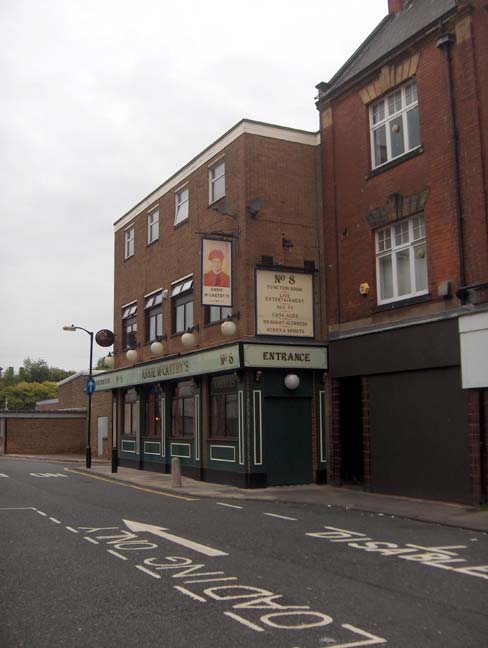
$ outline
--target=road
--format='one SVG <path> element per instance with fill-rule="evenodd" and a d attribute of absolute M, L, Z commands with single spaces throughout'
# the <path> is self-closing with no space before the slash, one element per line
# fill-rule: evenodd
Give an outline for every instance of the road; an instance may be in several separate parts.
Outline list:
<path fill-rule="evenodd" d="M 172 648 L 233 648 L 242 647 L 311 648 L 383 645 L 398 648 L 488 647 L 488 535 L 466 530 L 319 505 L 200 498 L 151 491 L 85 474 L 59 463 L 0 457 L 0 644 L 1 648 L 114 647 L 167 645 Z"/>

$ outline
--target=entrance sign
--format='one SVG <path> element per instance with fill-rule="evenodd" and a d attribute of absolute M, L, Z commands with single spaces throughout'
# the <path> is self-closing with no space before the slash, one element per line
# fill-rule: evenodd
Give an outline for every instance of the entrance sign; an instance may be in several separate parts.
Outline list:
<path fill-rule="evenodd" d="M 201 301 L 202 305 L 211 306 L 219 306 L 228 307 L 232 306 L 232 245 L 230 241 L 202 238 L 201 241 Z"/>
<path fill-rule="evenodd" d="M 327 368 L 327 349 L 324 347 L 280 345 L 272 345 L 244 344 L 244 365 L 247 367 L 263 367 L 316 369 L 325 371 Z"/>
<path fill-rule="evenodd" d="M 302 337 L 314 337 L 314 309 L 313 274 L 275 270 L 255 269 L 256 316 L 256 335 L 264 335 Z"/>

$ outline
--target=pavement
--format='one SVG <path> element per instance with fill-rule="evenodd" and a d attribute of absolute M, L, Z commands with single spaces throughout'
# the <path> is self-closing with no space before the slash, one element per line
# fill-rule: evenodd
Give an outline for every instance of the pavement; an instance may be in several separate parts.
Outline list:
<path fill-rule="evenodd" d="M 116 473 L 111 473 L 111 462 L 104 459 L 92 458 L 92 469 L 85 468 L 85 455 L 14 455 L 9 453 L 6 457 L 52 461 L 68 464 L 79 471 L 93 474 L 108 479 L 136 485 L 143 488 L 171 492 L 198 498 L 202 497 L 309 504 L 326 507 L 338 507 L 383 515 L 394 516 L 488 533 L 488 509 L 483 510 L 465 505 L 366 492 L 358 489 L 315 484 L 272 487 L 257 489 L 244 489 L 232 486 L 199 481 L 183 476 L 181 480 L 181 486 L 174 485 L 172 475 L 123 467 L 119 467 Z"/>

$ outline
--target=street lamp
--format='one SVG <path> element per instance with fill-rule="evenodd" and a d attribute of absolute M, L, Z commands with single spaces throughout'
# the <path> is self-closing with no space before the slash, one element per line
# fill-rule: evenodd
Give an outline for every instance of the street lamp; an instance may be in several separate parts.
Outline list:
<path fill-rule="evenodd" d="M 86 468 L 91 468 L 91 445 L 90 441 L 91 427 L 92 391 L 90 387 L 88 390 L 88 415 L 87 434 L 86 457 Z M 62 326 L 64 331 L 71 331 L 81 330 L 86 332 L 90 337 L 90 349 L 89 372 L 89 379 L 91 382 L 92 376 L 93 352 L 93 339 L 94 333 L 82 327 L 73 325 Z"/>

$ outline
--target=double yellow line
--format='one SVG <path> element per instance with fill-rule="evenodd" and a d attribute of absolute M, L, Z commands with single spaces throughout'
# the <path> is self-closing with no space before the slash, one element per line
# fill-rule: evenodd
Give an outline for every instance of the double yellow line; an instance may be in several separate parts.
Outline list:
<path fill-rule="evenodd" d="M 125 487 L 150 493 L 165 497 L 175 498 L 187 501 L 197 501 L 199 498 L 192 498 L 160 491 L 130 484 L 92 474 L 87 472 L 65 467 L 64 470 L 70 472 L 106 482 L 123 487 Z"/>

